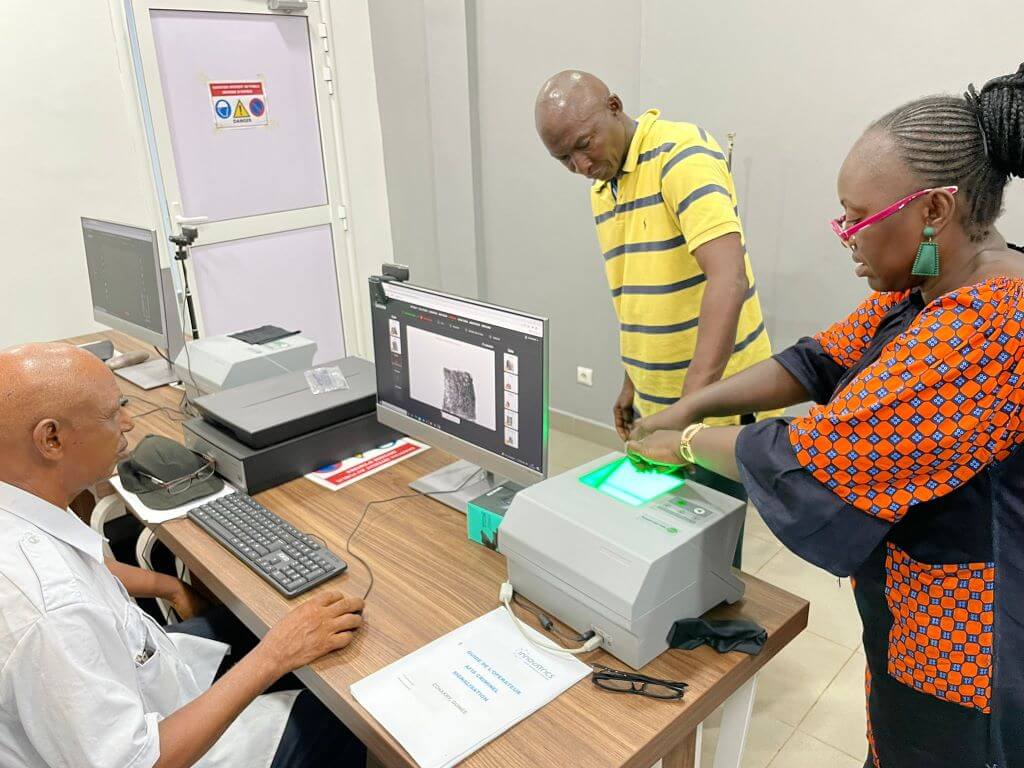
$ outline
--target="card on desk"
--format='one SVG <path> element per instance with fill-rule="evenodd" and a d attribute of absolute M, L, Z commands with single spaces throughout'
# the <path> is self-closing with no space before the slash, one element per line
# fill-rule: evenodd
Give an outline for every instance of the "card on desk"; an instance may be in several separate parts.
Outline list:
<path fill-rule="evenodd" d="M 430 447 L 409 437 L 403 437 L 397 440 L 326 466 L 305 475 L 307 479 L 331 490 L 338 490 L 369 476 L 387 469 L 404 460 L 427 450 Z"/>
<path fill-rule="evenodd" d="M 503 608 L 499 608 L 440 638 L 351 686 L 352 696 L 403 746 L 421 768 L 445 768 L 456 764 L 558 696 L 587 675 L 591 668 L 575 658 L 538 649 L 521 635 Z M 543 636 L 528 628 L 538 639 Z"/>

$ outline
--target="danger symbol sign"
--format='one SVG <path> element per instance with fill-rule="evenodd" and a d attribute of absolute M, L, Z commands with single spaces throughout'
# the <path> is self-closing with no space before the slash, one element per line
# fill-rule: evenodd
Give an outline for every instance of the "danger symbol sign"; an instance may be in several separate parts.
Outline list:
<path fill-rule="evenodd" d="M 264 126 L 269 123 L 269 109 L 265 86 L 261 79 L 251 81 L 212 81 L 208 83 L 210 103 L 216 128 L 234 128 Z"/>

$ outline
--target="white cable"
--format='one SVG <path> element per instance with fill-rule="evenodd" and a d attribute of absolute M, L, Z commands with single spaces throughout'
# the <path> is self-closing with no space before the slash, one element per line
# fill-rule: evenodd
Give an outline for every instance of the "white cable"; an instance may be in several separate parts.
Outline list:
<path fill-rule="evenodd" d="M 514 592 L 511 583 L 506 581 L 501 586 L 499 597 L 512 621 L 520 633 L 527 641 L 541 649 L 551 652 L 569 655 L 577 655 L 589 653 L 595 650 L 600 646 L 603 639 L 600 635 L 596 634 L 582 645 L 576 648 L 566 648 L 555 643 L 551 643 L 544 639 L 537 639 L 526 631 L 526 626 L 515 614 L 511 606 L 511 602 Z"/>

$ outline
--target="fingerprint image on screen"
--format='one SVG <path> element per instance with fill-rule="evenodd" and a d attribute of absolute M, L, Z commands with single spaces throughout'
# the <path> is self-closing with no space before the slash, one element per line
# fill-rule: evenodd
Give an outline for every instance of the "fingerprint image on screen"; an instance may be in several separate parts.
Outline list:
<path fill-rule="evenodd" d="M 444 390 L 442 410 L 450 414 L 473 421 L 476 421 L 476 396 L 473 378 L 470 372 L 444 368 Z"/>
<path fill-rule="evenodd" d="M 407 326 L 405 349 L 409 379 L 409 394 L 412 399 L 429 405 L 449 415 L 469 421 L 489 430 L 498 430 L 499 422 L 496 379 L 500 363 L 496 363 L 494 350 L 450 338 L 419 328 Z"/>

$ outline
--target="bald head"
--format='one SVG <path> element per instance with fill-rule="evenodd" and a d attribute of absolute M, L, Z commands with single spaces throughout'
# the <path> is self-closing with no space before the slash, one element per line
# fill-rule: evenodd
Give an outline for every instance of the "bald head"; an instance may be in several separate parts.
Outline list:
<path fill-rule="evenodd" d="M 539 131 L 542 120 L 558 119 L 564 115 L 578 116 L 582 114 L 591 114 L 594 110 L 604 108 L 606 101 L 611 94 L 607 85 L 597 77 L 589 73 L 577 70 L 565 70 L 554 75 L 545 82 L 538 94 L 535 105 L 535 117 Z"/>
<path fill-rule="evenodd" d="M 571 171 L 598 180 L 609 180 L 617 175 L 625 158 L 632 133 L 633 120 L 624 113 L 620 98 L 611 92 L 606 84 L 594 75 L 577 70 L 565 70 L 549 78 L 540 89 L 535 104 L 535 125 L 541 139 L 550 153 Z"/>
<path fill-rule="evenodd" d="M 126 443 L 122 433 L 131 429 L 131 421 L 122 413 L 120 392 L 112 373 L 94 355 L 65 343 L 44 343 L 19 346 L 0 351 L 0 448 L 5 460 L 0 465 L 0 479 L 25 488 L 37 489 L 57 485 L 64 491 L 75 494 L 108 474 Z"/>
<path fill-rule="evenodd" d="M 69 344 L 47 343 L 19 346 L 0 351 L 0 445 L 6 450 L 25 447 L 36 424 L 46 418 L 72 420 L 90 407 L 99 407 L 102 390 L 116 387 L 112 373 L 93 355 Z"/>

